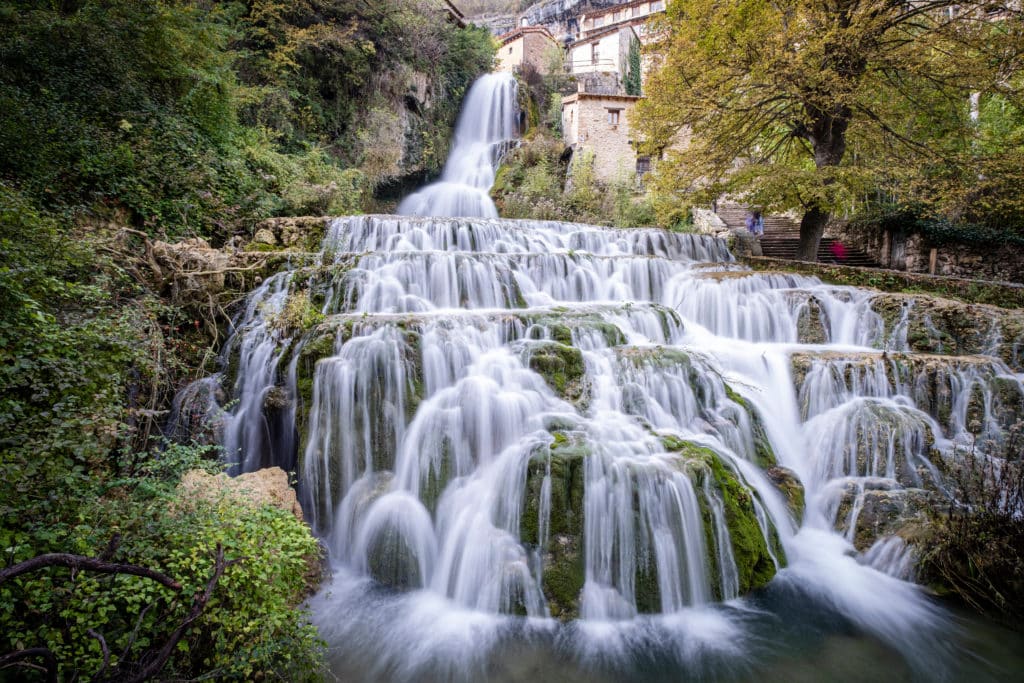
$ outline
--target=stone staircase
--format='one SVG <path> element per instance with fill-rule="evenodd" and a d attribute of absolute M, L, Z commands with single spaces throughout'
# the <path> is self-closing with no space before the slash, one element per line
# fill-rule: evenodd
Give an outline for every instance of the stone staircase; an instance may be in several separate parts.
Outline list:
<path fill-rule="evenodd" d="M 795 260 L 799 239 L 799 222 L 785 216 L 764 215 L 765 231 L 760 241 L 763 256 L 778 259 Z M 881 267 L 873 259 L 861 250 L 844 243 L 845 257 L 839 262 L 833 253 L 833 245 L 841 240 L 829 237 L 823 237 L 820 242 L 817 257 L 818 262 L 827 263 L 838 262 L 845 266 L 866 267 Z M 732 203 L 721 203 L 718 207 L 717 214 L 730 229 L 746 230 L 745 221 L 749 209 L 743 205 Z"/>

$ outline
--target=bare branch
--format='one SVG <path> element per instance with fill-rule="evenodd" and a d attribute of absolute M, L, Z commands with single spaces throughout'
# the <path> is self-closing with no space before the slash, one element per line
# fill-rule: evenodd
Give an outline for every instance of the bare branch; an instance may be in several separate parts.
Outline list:
<path fill-rule="evenodd" d="M 110 659 L 110 651 L 105 639 L 100 633 L 90 627 L 85 633 L 99 641 L 103 657 L 103 664 L 96 674 L 97 677 L 106 670 L 109 665 Z"/>
<path fill-rule="evenodd" d="M 46 678 L 47 683 L 57 683 L 58 679 L 58 670 L 56 658 L 52 651 L 44 647 L 36 647 L 16 651 L 0 656 L 0 670 L 14 666 L 28 666 L 32 668 L 39 668 L 21 660 L 36 658 L 42 659 L 44 663 L 43 667 L 47 675 Z"/>
<path fill-rule="evenodd" d="M 175 591 L 180 590 L 181 586 L 177 581 L 158 571 L 135 565 L 109 562 L 101 559 L 65 553 L 51 553 L 38 556 L 11 566 L 0 571 L 0 584 L 18 576 L 47 567 L 56 566 L 68 567 L 74 570 L 87 570 L 110 574 L 125 574 L 138 576 L 151 579 Z"/>

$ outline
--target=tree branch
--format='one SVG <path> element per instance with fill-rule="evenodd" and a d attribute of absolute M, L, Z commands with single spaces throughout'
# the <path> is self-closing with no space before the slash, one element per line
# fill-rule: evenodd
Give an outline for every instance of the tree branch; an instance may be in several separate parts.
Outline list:
<path fill-rule="evenodd" d="M 57 675 L 58 671 L 56 658 L 52 651 L 44 647 L 36 647 L 16 651 L 0 656 L 0 670 L 16 665 L 36 667 L 35 665 L 29 665 L 21 660 L 32 658 L 38 658 L 42 659 L 44 663 L 43 667 L 47 674 L 46 679 L 47 683 L 57 683 L 58 679 Z"/>
<path fill-rule="evenodd" d="M 191 609 L 187 617 L 183 620 L 156 654 L 155 658 L 132 675 L 122 676 L 117 676 L 105 680 L 106 683 L 140 683 L 149 679 L 156 675 L 164 666 L 173 653 L 177 645 L 193 624 L 202 614 L 225 570 L 231 565 L 241 562 L 244 558 L 225 561 L 223 548 L 219 543 L 216 548 L 214 570 L 203 593 L 195 595 Z"/>
<path fill-rule="evenodd" d="M 177 581 L 158 571 L 135 565 L 109 562 L 101 559 L 65 553 L 51 553 L 38 556 L 11 566 L 0 571 L 0 584 L 17 576 L 51 566 L 62 566 L 77 570 L 84 569 L 101 573 L 134 575 L 148 578 L 176 591 L 181 589 L 181 585 Z"/>

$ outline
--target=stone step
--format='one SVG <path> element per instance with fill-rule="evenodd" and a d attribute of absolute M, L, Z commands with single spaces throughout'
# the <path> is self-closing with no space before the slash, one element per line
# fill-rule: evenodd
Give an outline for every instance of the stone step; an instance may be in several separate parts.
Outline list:
<path fill-rule="evenodd" d="M 863 267 L 878 267 L 877 263 L 868 255 L 857 248 L 844 244 L 845 256 L 841 260 L 836 258 L 833 252 L 833 245 L 841 241 L 834 238 L 822 238 L 819 244 L 817 255 L 819 262 L 840 262 L 845 265 Z M 767 230 L 761 241 L 762 254 L 767 257 L 783 259 L 795 259 L 799 243 L 799 236 L 781 236 L 777 234 L 769 234 Z"/>

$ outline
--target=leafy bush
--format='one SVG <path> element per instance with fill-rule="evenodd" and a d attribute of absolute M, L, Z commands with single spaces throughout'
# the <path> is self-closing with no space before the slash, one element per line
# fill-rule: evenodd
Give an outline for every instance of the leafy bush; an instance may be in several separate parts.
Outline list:
<path fill-rule="evenodd" d="M 0 626 L 6 650 L 45 644 L 59 657 L 65 679 L 96 674 L 103 659 L 98 639 L 87 635 L 90 628 L 103 635 L 115 656 L 133 658 L 166 636 L 188 610 L 192 595 L 208 581 L 215 544 L 222 542 L 231 556 L 248 558 L 229 568 L 200 622 L 171 662 L 171 669 L 189 678 L 209 672 L 246 679 L 261 669 L 290 680 L 316 668 L 320 652 L 313 632 L 296 609 L 307 570 L 303 557 L 315 554 L 315 542 L 307 528 L 287 513 L 228 505 L 188 505 L 177 498 L 174 487 L 183 470 L 212 465 L 202 448 L 146 449 L 156 407 L 169 400 L 181 362 L 162 330 L 163 305 L 141 290 L 107 254 L 108 245 L 100 233 L 77 231 L 74 240 L 62 221 L 40 214 L 23 195 L 0 183 L 0 248 L 6 256 L 0 268 L 0 474 L 6 486 L 0 501 L 0 541 L 5 563 L 13 564 L 46 552 L 99 553 L 115 533 L 124 537 L 116 559 L 163 570 L 184 584 L 179 595 L 145 579 L 51 570 L 31 574 L 0 585 Z"/>
<path fill-rule="evenodd" d="M 306 596 L 311 559 L 318 557 L 318 545 L 306 526 L 285 510 L 240 504 L 234 499 L 206 502 L 181 497 L 174 487 L 183 470 L 211 465 L 201 460 L 204 449 L 173 445 L 134 477 L 111 481 L 78 511 L 77 523 L 69 528 L 64 546 L 86 555 L 100 551 L 114 532 L 125 539 L 112 560 L 155 568 L 182 583 L 178 593 L 144 577 L 82 573 L 71 575 L 60 569 L 26 575 L 0 589 L 6 609 L 0 615 L 7 649 L 46 646 L 55 654 L 65 678 L 94 675 L 104 666 L 100 640 L 89 632 L 100 634 L 115 657 L 108 665 L 134 661 L 159 644 L 184 620 L 196 594 L 205 590 L 213 569 L 215 547 L 223 546 L 227 560 L 240 560 L 228 567 L 213 592 L 213 599 L 176 651 L 163 675 L 190 677 L 205 675 L 238 679 L 273 676 L 287 681 L 314 677 L 321 665 L 321 647 L 314 629 L 295 606 Z"/>
<path fill-rule="evenodd" d="M 880 230 L 922 234 L 933 245 L 954 244 L 995 245 L 1002 244 L 1017 246 L 1024 246 L 1024 238 L 1014 232 L 975 223 L 960 221 L 953 221 L 945 217 L 927 214 L 921 207 L 912 206 L 880 205 L 854 218 L 851 223 L 859 227 L 875 227 Z"/>
<path fill-rule="evenodd" d="M 595 177 L 593 152 L 585 149 L 576 153 L 570 168 L 562 159 L 563 145 L 544 130 L 532 131 L 518 148 L 506 157 L 498 173 L 492 193 L 501 214 L 506 217 L 545 220 L 560 220 L 629 227 L 657 225 L 656 215 L 649 198 L 640 194 L 634 182 L 628 176 L 611 183 L 602 183 Z"/>
<path fill-rule="evenodd" d="M 457 29 L 427 0 L 387 0 L 385 8 L 355 0 L 249 1 L 242 3 L 106 0 L 68 3 L 6 2 L 0 11 L 0 173 L 43 209 L 75 215 L 91 214 L 133 224 L 153 235 L 202 235 L 217 242 L 269 215 L 359 211 L 376 183 L 404 174 L 437 171 L 443 162 L 458 108 L 471 81 L 491 67 L 495 49 L 486 29 Z M 409 104 L 418 83 L 432 90 L 419 94 L 424 103 Z M 378 113 L 386 113 L 389 125 L 380 125 Z"/>

